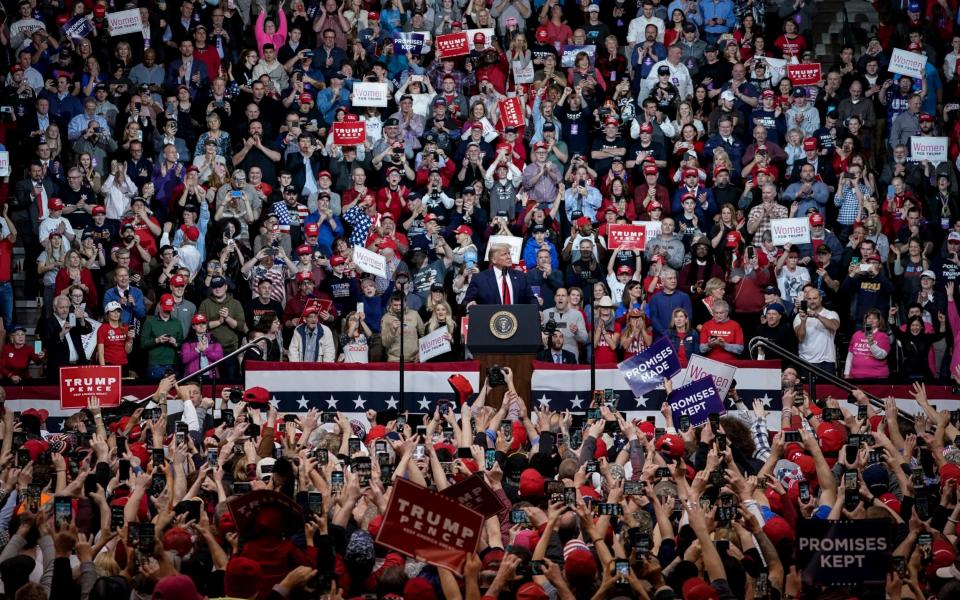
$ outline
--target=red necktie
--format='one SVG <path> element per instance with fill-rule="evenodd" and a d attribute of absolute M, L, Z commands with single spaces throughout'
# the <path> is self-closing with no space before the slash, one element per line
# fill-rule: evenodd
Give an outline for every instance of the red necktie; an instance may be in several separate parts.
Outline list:
<path fill-rule="evenodd" d="M 507 272 L 503 270 L 502 275 L 502 294 L 503 304 L 507 305 L 511 304 L 511 300 L 510 291 L 507 281 Z"/>

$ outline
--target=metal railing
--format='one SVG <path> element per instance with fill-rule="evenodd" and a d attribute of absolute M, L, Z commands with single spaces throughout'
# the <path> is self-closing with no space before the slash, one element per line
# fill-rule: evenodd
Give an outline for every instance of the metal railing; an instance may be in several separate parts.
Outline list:
<path fill-rule="evenodd" d="M 764 337 L 754 337 L 749 344 L 749 350 L 751 358 L 756 358 L 759 348 L 770 352 L 790 362 L 800 366 L 814 377 L 810 377 L 810 397 L 815 397 L 815 386 L 817 378 L 825 381 L 848 392 L 858 389 L 865 394 L 871 404 L 876 408 L 885 409 L 884 401 L 875 395 L 832 373 L 826 371 L 814 365 L 795 354 L 783 348 Z M 913 423 L 913 416 L 898 408 L 898 414 Z"/>
<path fill-rule="evenodd" d="M 248 349 L 254 346 L 259 342 L 259 338 L 256 340 L 252 340 L 241 346 L 234 351 L 224 356 L 220 359 L 201 368 L 177 380 L 175 384 L 180 385 L 186 382 L 204 374 L 216 368 L 216 367 L 237 356 Z M 154 393 L 139 399 L 142 402 L 154 397 Z M 213 397 L 217 396 L 215 391 L 217 382 L 215 377 L 212 382 L 214 387 Z"/>

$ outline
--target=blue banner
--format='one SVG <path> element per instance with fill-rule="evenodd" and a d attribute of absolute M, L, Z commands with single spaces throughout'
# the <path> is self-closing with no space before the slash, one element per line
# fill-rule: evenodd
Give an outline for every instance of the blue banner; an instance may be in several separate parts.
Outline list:
<path fill-rule="evenodd" d="M 620 363 L 618 367 L 628 385 L 637 397 L 655 389 L 661 385 L 664 379 L 669 379 L 681 371 L 679 360 L 668 339 L 664 337 L 659 340 L 643 351 Z"/>
<path fill-rule="evenodd" d="M 668 402 L 670 406 L 675 427 L 679 427 L 679 417 L 686 414 L 689 418 L 691 426 L 696 427 L 706 422 L 710 413 L 724 414 L 723 398 L 719 395 L 712 377 L 708 375 L 702 379 L 694 381 L 676 389 L 668 397 Z"/>
<path fill-rule="evenodd" d="M 421 55 L 425 41 L 425 37 L 423 33 L 403 32 L 394 33 L 394 53 L 398 55 L 408 51 L 411 55 Z"/>

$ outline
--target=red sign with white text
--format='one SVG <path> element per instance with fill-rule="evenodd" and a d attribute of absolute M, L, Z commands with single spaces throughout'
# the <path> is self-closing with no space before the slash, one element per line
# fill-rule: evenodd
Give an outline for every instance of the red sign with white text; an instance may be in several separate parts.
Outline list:
<path fill-rule="evenodd" d="M 806 86 L 817 85 L 821 80 L 822 75 L 821 70 L 821 66 L 818 62 L 808 64 L 786 64 L 786 77 L 796 86 Z"/>
<path fill-rule="evenodd" d="M 72 366 L 60 368 L 60 408 L 65 409 L 79 409 L 86 408 L 89 398 L 98 398 L 101 407 L 114 407 L 119 406 L 121 398 L 121 366 Z"/>
<path fill-rule="evenodd" d="M 501 118 L 505 127 L 515 127 L 519 128 L 524 126 L 524 112 L 519 98 L 515 97 L 511 97 L 499 101 L 498 106 Z"/>
<path fill-rule="evenodd" d="M 480 473 L 475 473 L 466 479 L 443 490 L 443 495 L 454 500 L 463 505 L 478 512 L 487 518 L 500 513 L 506 509 L 501 500 L 486 482 L 484 476 Z"/>
<path fill-rule="evenodd" d="M 646 228 L 640 225 L 624 224 L 612 224 L 608 226 L 608 235 L 607 244 L 609 249 L 636 250 L 644 250 L 645 246 L 645 236 Z"/>
<path fill-rule="evenodd" d="M 469 54 L 469 47 L 467 39 L 467 34 L 464 32 L 440 35 L 435 38 L 435 47 L 438 58 L 444 58 L 460 56 Z"/>
<path fill-rule="evenodd" d="M 461 575 L 466 555 L 476 551 L 484 519 L 483 515 L 462 505 L 455 500 L 402 479 L 398 479 L 377 537 L 377 543 L 430 564 L 447 568 Z"/>
<path fill-rule="evenodd" d="M 363 144 L 366 138 L 366 131 L 365 124 L 361 122 L 339 122 L 333 124 L 333 143 L 339 145 L 353 146 Z"/>

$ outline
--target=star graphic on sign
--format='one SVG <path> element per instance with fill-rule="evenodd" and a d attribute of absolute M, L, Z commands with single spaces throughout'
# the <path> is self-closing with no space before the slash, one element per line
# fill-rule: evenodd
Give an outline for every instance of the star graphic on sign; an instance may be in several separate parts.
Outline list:
<path fill-rule="evenodd" d="M 645 395 L 642 394 L 638 396 L 634 396 L 637 403 L 637 407 L 643 407 L 646 405 L 647 399 Z"/>
<path fill-rule="evenodd" d="M 397 400 L 392 396 L 385 402 L 387 409 L 397 409 L 398 407 L 398 400 Z"/>
<path fill-rule="evenodd" d="M 545 408 L 549 409 L 550 407 L 550 401 L 545 394 L 540 398 L 536 400 L 539 402 L 541 408 Z"/>
<path fill-rule="evenodd" d="M 277 409 L 279 405 L 279 400 L 274 396 L 273 395 L 269 401 L 269 403 L 273 408 Z"/>
<path fill-rule="evenodd" d="M 764 396 L 760 397 L 759 399 L 764 404 L 762 405 L 766 408 L 770 408 L 771 403 L 773 399 L 767 394 L 765 392 Z"/>
<path fill-rule="evenodd" d="M 333 395 L 331 394 L 330 398 L 325 401 L 328 405 L 328 409 L 331 410 L 336 410 L 337 408 L 337 402 Z"/>
<path fill-rule="evenodd" d="M 572 408 L 581 409 L 582 409 L 582 403 L 585 401 L 578 396 L 580 395 L 575 395 L 573 399 L 571 400 L 571 404 Z"/>
<path fill-rule="evenodd" d="M 418 401 L 419 408 L 423 411 L 429 413 L 429 402 L 426 397 L 425 395 L 424 395 L 421 400 Z"/>
<path fill-rule="evenodd" d="M 356 409 L 364 409 L 365 411 L 365 405 L 366 401 L 362 399 L 362 396 L 358 394 L 357 400 L 353 400 L 355 406 L 353 407 Z"/>
<path fill-rule="evenodd" d="M 306 410 L 308 407 L 308 401 L 303 394 L 301 397 L 297 402 L 298 404 L 298 409 L 302 410 Z"/>

